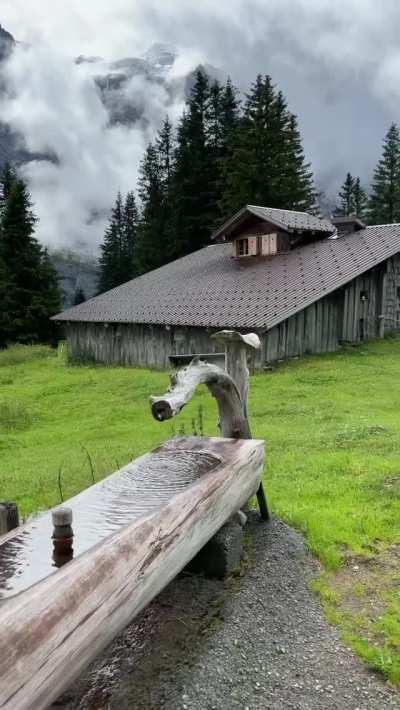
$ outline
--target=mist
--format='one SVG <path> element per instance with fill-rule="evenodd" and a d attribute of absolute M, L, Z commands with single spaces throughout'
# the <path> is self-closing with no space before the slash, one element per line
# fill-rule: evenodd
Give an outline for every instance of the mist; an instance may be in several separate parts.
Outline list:
<path fill-rule="evenodd" d="M 242 91 L 246 91 L 258 72 L 270 74 L 287 97 L 290 109 L 298 115 L 307 157 L 311 161 L 317 183 L 333 196 L 348 169 L 368 185 L 381 148 L 382 139 L 391 121 L 399 121 L 400 55 L 398 32 L 400 25 L 400 5 L 394 0 L 379 4 L 370 0 L 268 0 L 239 0 L 196 3 L 166 0 L 162 3 L 125 0 L 70 1 L 31 0 L 28 14 L 23 0 L 3 0 L 0 22 L 29 48 L 19 45 L 5 68 L 9 93 L 0 106 L 1 117 L 19 131 L 29 151 L 52 156 L 52 160 L 33 160 L 23 167 L 40 220 L 38 235 L 45 244 L 95 249 L 102 237 L 108 213 L 117 190 L 124 192 L 135 187 L 140 157 L 167 112 L 174 121 L 182 111 L 184 76 L 201 62 L 209 62 L 231 77 Z M 78 55 L 99 56 L 108 61 L 141 56 L 154 41 L 175 46 L 177 57 L 161 83 L 148 82 L 144 76 L 134 77 L 123 90 L 141 106 L 142 118 L 135 126 L 112 125 L 92 76 L 99 66 L 73 63 Z M 166 88 L 172 81 L 174 93 Z"/>

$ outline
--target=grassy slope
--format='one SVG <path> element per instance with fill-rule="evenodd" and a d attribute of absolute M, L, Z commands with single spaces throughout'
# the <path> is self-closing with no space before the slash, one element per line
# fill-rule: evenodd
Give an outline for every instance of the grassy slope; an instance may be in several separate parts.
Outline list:
<path fill-rule="evenodd" d="M 250 408 L 254 436 L 267 439 L 266 485 L 273 511 L 303 531 L 312 551 L 317 554 L 326 569 L 317 584 L 330 618 L 341 625 L 345 637 L 369 662 L 394 680 L 400 681 L 400 608 L 398 560 L 400 541 L 400 340 L 388 340 L 336 355 L 293 361 L 271 373 L 257 375 L 252 379 Z M 59 467 L 65 499 L 91 483 L 91 472 L 85 447 L 93 460 L 96 480 L 173 434 L 170 423 L 160 424 L 150 419 L 147 396 L 164 392 L 168 375 L 139 369 L 64 366 L 64 361 L 46 349 L 16 347 L 0 355 L 0 497 L 18 501 L 24 514 L 60 502 L 58 479 Z M 216 434 L 214 401 L 205 393 L 198 394 L 174 425 L 190 433 L 200 404 L 204 412 L 204 434 Z"/>

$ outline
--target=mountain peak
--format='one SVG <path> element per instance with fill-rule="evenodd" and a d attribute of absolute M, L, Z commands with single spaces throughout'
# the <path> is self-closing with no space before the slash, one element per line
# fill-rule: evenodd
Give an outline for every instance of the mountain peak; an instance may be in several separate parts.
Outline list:
<path fill-rule="evenodd" d="M 0 24 L 0 61 L 1 61 L 7 58 L 16 44 L 14 37 Z"/>

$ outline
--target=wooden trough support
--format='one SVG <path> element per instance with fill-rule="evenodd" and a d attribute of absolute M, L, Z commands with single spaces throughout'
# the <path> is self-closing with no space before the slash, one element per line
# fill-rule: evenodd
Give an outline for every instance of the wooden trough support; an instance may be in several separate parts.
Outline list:
<path fill-rule="evenodd" d="M 168 442 L 65 503 L 72 511 L 73 538 L 70 528 L 71 515 L 64 511 L 54 516 L 55 532 L 51 512 L 0 538 L 0 708 L 11 710 L 40 710 L 46 708 L 66 689 L 89 662 L 161 591 L 259 487 L 264 461 L 263 441 L 245 439 L 182 437 Z M 222 387 L 220 410 L 231 401 L 235 404 L 234 414 L 229 417 L 230 426 L 241 431 L 245 424 L 239 404 L 239 394 L 231 387 L 228 394 L 217 374 L 212 385 L 215 391 Z M 52 533 L 56 547 L 64 540 L 63 554 L 75 557 L 58 569 L 60 549 L 53 551 Z M 179 400 L 172 395 L 164 407 L 179 407 Z M 156 412 L 162 412 L 161 405 L 154 405 Z M 193 388 L 198 381 L 198 375 L 192 381 Z M 185 391 L 189 395 L 190 387 L 187 382 Z"/>
<path fill-rule="evenodd" d="M 196 357 L 185 367 L 172 373 L 170 387 L 166 394 L 160 397 L 150 397 L 150 401 L 153 417 L 159 421 L 163 421 L 177 415 L 193 396 L 197 387 L 202 384 L 206 385 L 212 395 L 217 401 L 219 413 L 219 425 L 222 435 L 227 438 L 250 439 L 251 434 L 247 411 L 247 406 L 249 383 L 249 373 L 247 365 L 247 353 L 249 349 L 258 349 L 261 344 L 257 335 L 253 333 L 244 335 L 234 331 L 223 330 L 210 337 L 225 344 L 226 372 L 216 365 Z M 261 516 L 265 521 L 270 519 L 267 501 L 262 482 L 260 481 L 257 496 Z"/>

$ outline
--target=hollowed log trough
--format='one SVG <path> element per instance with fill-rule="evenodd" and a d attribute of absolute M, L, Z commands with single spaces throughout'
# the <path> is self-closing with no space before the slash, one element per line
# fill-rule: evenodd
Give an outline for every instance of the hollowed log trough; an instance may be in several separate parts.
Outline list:
<path fill-rule="evenodd" d="M 259 489 L 264 459 L 263 441 L 244 439 L 182 437 L 168 442 L 65 503 L 73 512 L 74 558 L 67 562 L 53 553 L 51 511 L 27 525 L 0 538 L 0 707 L 10 710 L 37 710 L 48 707 L 72 682 L 83 669 L 187 564 L 233 514 Z"/>

